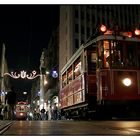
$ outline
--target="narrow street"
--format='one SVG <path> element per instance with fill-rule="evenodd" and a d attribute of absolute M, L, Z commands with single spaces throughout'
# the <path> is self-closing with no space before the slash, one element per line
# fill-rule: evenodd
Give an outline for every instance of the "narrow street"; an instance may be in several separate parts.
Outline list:
<path fill-rule="evenodd" d="M 140 134 L 140 122 L 138 121 L 78 121 L 67 120 L 63 121 L 13 121 L 9 128 L 0 134 L 2 135 L 5 136 L 139 136 Z"/>

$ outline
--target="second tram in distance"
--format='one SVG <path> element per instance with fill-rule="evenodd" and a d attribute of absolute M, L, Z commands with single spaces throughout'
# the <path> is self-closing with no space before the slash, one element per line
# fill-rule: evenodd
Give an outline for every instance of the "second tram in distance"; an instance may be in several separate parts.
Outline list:
<path fill-rule="evenodd" d="M 132 37 L 130 32 L 120 32 L 120 34 L 115 34 L 111 31 L 107 32 L 101 35 L 96 37 L 88 42 L 82 45 L 71 58 L 63 68 L 61 71 L 60 98 L 61 107 L 62 115 L 65 115 L 66 118 L 80 118 L 84 119 L 101 118 L 119 117 L 138 116 L 140 117 L 140 38 L 136 36 Z"/>
<path fill-rule="evenodd" d="M 16 104 L 15 115 L 17 120 L 26 120 L 27 118 L 28 109 L 28 105 L 27 102 L 19 102 Z"/>

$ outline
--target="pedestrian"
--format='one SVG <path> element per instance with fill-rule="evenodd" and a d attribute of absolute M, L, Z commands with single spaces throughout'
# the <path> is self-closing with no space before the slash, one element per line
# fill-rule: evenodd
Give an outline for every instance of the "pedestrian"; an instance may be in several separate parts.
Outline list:
<path fill-rule="evenodd" d="M 56 103 L 54 103 L 53 110 L 53 120 L 57 120 L 57 115 L 58 109 L 56 105 Z"/>
<path fill-rule="evenodd" d="M 46 116 L 45 114 L 45 110 L 44 107 L 43 107 L 40 112 L 41 112 L 41 120 L 45 120 Z"/>
<path fill-rule="evenodd" d="M 48 109 L 48 120 L 51 120 L 52 118 L 52 109 L 51 104 Z"/>
<path fill-rule="evenodd" d="M 7 105 L 5 105 L 3 111 L 4 116 L 4 120 L 8 120 L 8 109 Z"/>
<path fill-rule="evenodd" d="M 41 116 L 39 112 L 37 112 L 37 120 L 41 120 Z"/>
<path fill-rule="evenodd" d="M 14 87 L 11 87 L 11 89 L 7 94 L 5 98 L 5 104 L 7 104 L 8 110 L 8 119 L 10 120 L 14 120 L 15 118 L 14 112 L 16 103 L 17 95 L 17 94 L 14 89 Z"/>
<path fill-rule="evenodd" d="M 0 120 L 3 120 L 3 110 L 2 112 L 3 108 L 3 107 L 1 99 L 0 100 Z"/>
<path fill-rule="evenodd" d="M 36 110 L 34 110 L 33 117 L 34 120 L 37 120 L 37 114 Z"/>
<path fill-rule="evenodd" d="M 46 114 L 46 120 L 48 120 L 48 112 L 47 110 L 45 116 Z"/>

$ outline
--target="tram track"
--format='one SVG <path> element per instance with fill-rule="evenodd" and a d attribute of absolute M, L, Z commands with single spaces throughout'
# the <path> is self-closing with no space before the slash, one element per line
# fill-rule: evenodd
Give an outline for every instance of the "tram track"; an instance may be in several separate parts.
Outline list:
<path fill-rule="evenodd" d="M 10 122 L 4 122 L 0 123 L 0 135 L 1 135 L 10 128 L 10 126 L 14 123 L 12 121 Z"/>

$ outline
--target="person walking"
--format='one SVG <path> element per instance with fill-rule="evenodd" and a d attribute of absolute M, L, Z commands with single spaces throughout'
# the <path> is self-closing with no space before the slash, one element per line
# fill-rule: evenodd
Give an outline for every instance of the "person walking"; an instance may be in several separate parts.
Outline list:
<path fill-rule="evenodd" d="M 45 114 L 45 110 L 44 107 L 43 107 L 40 112 L 41 112 L 41 120 L 45 120 L 46 116 Z"/>
<path fill-rule="evenodd" d="M 58 109 L 56 105 L 56 103 L 54 103 L 53 110 L 53 120 L 57 120 L 58 115 L 57 117 L 57 115 Z"/>
<path fill-rule="evenodd" d="M 11 87 L 11 91 L 8 92 L 5 98 L 5 104 L 7 104 L 8 110 L 8 120 L 14 120 L 15 118 L 14 112 L 16 103 L 17 95 L 17 94 L 14 89 L 14 87 Z"/>
<path fill-rule="evenodd" d="M 52 120 L 52 109 L 51 104 L 48 109 L 48 120 Z"/>
<path fill-rule="evenodd" d="M 1 99 L 0 100 L 0 120 L 3 120 L 3 110 L 2 112 L 3 108 L 3 107 Z"/>
<path fill-rule="evenodd" d="M 48 111 L 46 111 L 45 116 L 46 116 L 46 120 L 48 120 Z"/>
<path fill-rule="evenodd" d="M 7 105 L 5 105 L 3 111 L 4 116 L 4 120 L 8 120 L 8 109 Z"/>

